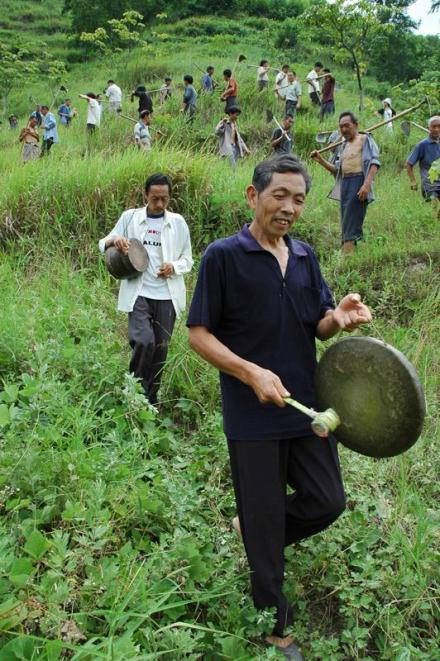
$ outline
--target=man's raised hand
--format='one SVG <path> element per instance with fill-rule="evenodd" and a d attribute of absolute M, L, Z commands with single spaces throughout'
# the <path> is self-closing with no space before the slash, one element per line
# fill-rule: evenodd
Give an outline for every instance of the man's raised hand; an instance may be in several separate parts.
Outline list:
<path fill-rule="evenodd" d="M 341 330 L 351 332 L 363 324 L 368 323 L 372 320 L 372 316 L 368 307 L 361 302 L 361 296 L 356 293 L 354 294 L 350 294 L 344 297 L 333 312 L 333 318 Z"/>

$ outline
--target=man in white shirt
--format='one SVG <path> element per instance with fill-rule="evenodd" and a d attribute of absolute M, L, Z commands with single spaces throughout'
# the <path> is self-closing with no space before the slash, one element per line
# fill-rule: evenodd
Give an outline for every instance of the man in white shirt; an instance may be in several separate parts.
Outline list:
<path fill-rule="evenodd" d="M 151 113 L 147 110 L 145 110 L 140 113 L 139 118 L 139 122 L 135 123 L 134 132 L 135 142 L 139 150 L 150 151 L 151 149 L 151 136 L 149 130 L 149 126 L 151 122 Z"/>
<path fill-rule="evenodd" d="M 109 110 L 114 113 L 119 113 L 122 109 L 122 89 L 111 79 L 107 81 L 107 88 L 105 92 L 105 96 L 107 97 L 109 104 Z"/>
<path fill-rule="evenodd" d="M 148 253 L 149 263 L 147 270 L 136 278 L 121 280 L 118 303 L 118 309 L 128 313 L 128 338 L 132 351 L 130 370 L 142 383 L 145 393 L 151 404 L 156 405 L 162 370 L 167 356 L 168 348 L 176 317 L 180 316 L 185 307 L 186 292 L 183 275 L 191 270 L 193 264 L 189 229 L 183 217 L 167 210 L 172 191 L 172 180 L 166 175 L 157 173 L 150 176 L 145 183 L 144 195 L 145 207 L 124 211 L 111 233 L 98 243 L 102 253 L 112 245 L 124 253 L 128 253 L 129 241 L 135 238 L 143 243 Z"/>
<path fill-rule="evenodd" d="M 287 84 L 279 93 L 280 98 L 284 99 L 286 104 L 285 109 L 285 114 L 295 117 L 296 111 L 301 108 L 302 90 L 300 82 L 296 78 L 296 72 L 292 71 L 289 71 L 287 79 Z"/>
<path fill-rule="evenodd" d="M 260 64 L 257 70 L 257 87 L 260 92 L 268 87 L 268 78 L 269 64 L 267 60 L 264 59 L 260 61 Z"/>
<path fill-rule="evenodd" d="M 280 72 L 276 75 L 275 84 L 276 85 L 275 89 L 275 93 L 278 98 L 282 98 L 282 90 L 288 85 L 288 79 L 289 65 L 285 63 L 282 67 Z"/>
<path fill-rule="evenodd" d="M 92 134 L 100 125 L 101 115 L 101 108 L 97 99 L 97 95 L 90 92 L 85 95 L 81 94 L 78 96 L 88 102 L 88 107 L 87 122 L 86 126 L 88 133 Z"/>
<path fill-rule="evenodd" d="M 323 67 L 322 63 L 318 61 L 314 64 L 314 68 L 310 71 L 306 78 L 306 82 L 308 83 L 308 90 L 310 99 L 313 105 L 321 105 L 320 94 L 320 87 L 318 77 Z"/>

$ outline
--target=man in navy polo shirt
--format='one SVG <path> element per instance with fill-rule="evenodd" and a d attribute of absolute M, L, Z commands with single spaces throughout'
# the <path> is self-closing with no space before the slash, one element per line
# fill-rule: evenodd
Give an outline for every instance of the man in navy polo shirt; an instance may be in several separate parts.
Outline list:
<path fill-rule="evenodd" d="M 429 171 L 433 162 L 440 158 L 440 116 L 438 115 L 430 118 L 428 122 L 429 136 L 417 144 L 412 151 L 407 160 L 406 165 L 407 172 L 410 179 L 412 191 L 418 188 L 414 173 L 414 167 L 418 162 L 420 169 L 422 194 L 426 201 L 432 201 L 438 205 L 438 212 L 440 215 L 440 207 L 439 203 L 440 197 L 440 175 L 433 181 L 430 180 Z"/>
<path fill-rule="evenodd" d="M 288 659 L 301 659 L 302 655 L 290 636 L 283 636 L 284 630 L 292 621 L 291 608 L 282 590 L 284 569 L 284 547 L 321 531 L 334 521 L 345 508 L 345 500 L 335 438 L 321 439 L 311 433 L 309 419 L 295 409 L 285 406 L 284 398 L 290 393 L 308 406 L 314 406 L 315 338 L 328 339 L 341 330 L 350 331 L 371 320 L 370 312 L 356 293 L 345 296 L 336 308 L 329 288 L 321 274 L 318 262 L 310 246 L 288 237 L 288 231 L 301 214 L 310 185 L 310 177 L 302 163 L 290 155 L 283 155 L 257 164 L 252 183 L 247 189 L 247 202 L 255 214 L 252 222 L 235 235 L 212 243 L 203 257 L 187 323 L 191 348 L 220 370 L 225 434 L 227 438 L 238 513 L 237 529 L 242 535 L 251 571 L 252 592 L 255 606 L 260 609 L 276 607 L 276 627 L 266 641 L 280 648 Z M 287 495 L 287 484 L 295 489 L 295 494 Z"/>

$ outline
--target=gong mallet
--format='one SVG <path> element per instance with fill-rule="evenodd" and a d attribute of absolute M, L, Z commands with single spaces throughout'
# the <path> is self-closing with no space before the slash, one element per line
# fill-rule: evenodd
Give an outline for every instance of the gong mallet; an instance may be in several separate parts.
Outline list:
<path fill-rule="evenodd" d="M 419 102 L 418 104 L 398 113 L 393 117 L 389 119 L 380 122 L 368 128 L 363 131 L 365 133 L 369 133 L 398 119 L 416 110 L 424 104 L 428 102 L 427 96 L 423 101 Z M 346 140 L 341 138 L 340 140 L 336 141 L 317 151 L 318 154 L 321 154 L 330 150 L 331 150 L 340 145 Z"/>
<path fill-rule="evenodd" d="M 274 121 L 279 129 L 284 133 L 286 133 L 284 129 L 270 110 L 266 110 L 266 120 L 268 124 L 272 121 Z M 291 142 L 291 138 L 286 134 L 285 136 L 288 141 Z"/>
<path fill-rule="evenodd" d="M 290 397 L 283 397 L 284 401 L 288 404 L 292 406 L 311 418 L 312 418 L 311 429 L 318 436 L 324 438 L 328 437 L 329 433 L 332 432 L 340 425 L 341 421 L 338 415 L 334 409 L 329 408 L 322 412 L 318 412 L 311 408 L 309 408 Z"/>

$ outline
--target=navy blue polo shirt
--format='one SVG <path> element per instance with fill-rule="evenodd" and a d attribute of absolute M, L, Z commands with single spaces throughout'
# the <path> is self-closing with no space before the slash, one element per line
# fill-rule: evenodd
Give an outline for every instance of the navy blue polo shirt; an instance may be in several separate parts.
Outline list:
<path fill-rule="evenodd" d="M 321 274 L 318 262 L 310 246 L 286 236 L 285 240 L 289 250 L 288 263 L 284 279 L 277 258 L 259 244 L 245 225 L 239 234 L 216 241 L 207 248 L 202 260 L 187 322 L 187 326 L 204 326 L 217 338 L 237 355 L 277 374 L 294 398 L 309 406 L 314 406 L 314 373 L 317 365 L 315 342 L 316 326 L 327 310 L 334 308 L 333 296 Z M 220 372 L 223 405 L 224 429 L 227 438 L 235 440 L 270 440 L 300 437 L 310 434 L 310 418 L 290 406 L 280 408 L 273 404 L 261 404 L 252 389 L 234 377 Z"/>
<path fill-rule="evenodd" d="M 429 170 L 433 162 L 439 158 L 440 158 L 440 143 L 436 141 L 430 136 L 421 141 L 416 145 L 407 159 L 407 163 L 413 166 L 419 161 L 422 185 L 423 190 L 427 193 L 430 193 L 435 191 L 440 192 L 440 177 L 432 184 L 429 178 Z"/>

